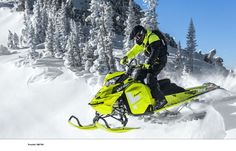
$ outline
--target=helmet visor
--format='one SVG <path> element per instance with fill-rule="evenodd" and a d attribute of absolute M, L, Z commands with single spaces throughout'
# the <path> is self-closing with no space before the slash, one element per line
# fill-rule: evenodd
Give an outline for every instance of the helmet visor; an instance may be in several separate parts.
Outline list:
<path fill-rule="evenodd" d="M 140 45 L 141 43 L 142 45 L 145 35 L 146 34 L 141 33 L 137 33 L 134 38 L 134 39 L 136 42 L 136 43 Z"/>

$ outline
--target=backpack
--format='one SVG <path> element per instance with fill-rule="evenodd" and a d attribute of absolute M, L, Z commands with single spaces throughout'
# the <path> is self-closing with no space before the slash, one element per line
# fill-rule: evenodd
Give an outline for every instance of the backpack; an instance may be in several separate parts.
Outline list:
<path fill-rule="evenodd" d="M 166 50 L 167 50 L 167 44 L 168 46 L 167 40 L 163 33 L 159 30 L 158 29 L 156 30 L 152 30 L 152 33 L 156 34 L 160 39 L 162 43 L 163 48 Z M 151 34 L 150 33 L 150 35 L 151 35 Z"/>

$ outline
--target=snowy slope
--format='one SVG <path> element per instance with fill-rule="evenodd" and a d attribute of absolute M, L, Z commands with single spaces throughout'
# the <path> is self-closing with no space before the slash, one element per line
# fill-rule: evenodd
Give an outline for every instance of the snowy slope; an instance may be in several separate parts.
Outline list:
<path fill-rule="evenodd" d="M 95 93 L 94 86 L 96 86 L 96 79 L 94 85 L 89 85 L 85 78 L 81 78 L 74 76 L 74 74 L 62 66 L 54 66 L 55 70 L 49 70 L 50 67 L 39 67 L 34 69 L 29 67 L 25 67 L 17 68 L 14 64 L 14 59 L 17 59 L 19 54 L 15 54 L 10 56 L 0 56 L 0 68 L 1 72 L 0 77 L 0 92 L 5 92 L 0 94 L 0 122 L 1 120 L 0 128 L 2 131 L 0 135 L 1 138 L 221 138 L 236 137 L 229 132 L 234 133 L 235 126 L 231 127 L 231 131 L 226 131 L 223 116 L 212 106 L 208 106 L 207 109 L 208 113 L 204 120 L 200 120 L 170 124 L 156 124 L 146 123 L 136 118 L 130 118 L 131 124 L 141 126 L 143 129 L 123 134 L 112 134 L 100 130 L 96 131 L 82 131 L 70 126 L 67 122 L 68 118 L 71 114 L 78 115 L 83 123 L 89 123 L 94 115 L 94 111 L 88 106 L 88 103 Z M 212 97 L 216 96 L 220 97 L 221 94 L 226 95 L 222 92 L 217 91 L 202 99 L 217 99 Z M 58 76 L 54 80 L 49 78 L 54 75 Z M 192 78 L 192 83 L 197 83 L 200 81 L 195 81 Z M 52 72 L 49 75 L 45 76 L 48 71 Z M 58 71 L 63 72 L 62 74 L 58 74 Z M 230 125 L 234 123 L 226 123 Z M 44 63 L 49 63 L 49 60 Z"/>
<path fill-rule="evenodd" d="M 185 76 L 178 83 L 180 86 L 189 87 L 200 85 L 205 82 L 213 82 L 233 92 L 230 93 L 223 91 L 215 91 L 201 98 L 207 103 L 205 107 L 207 114 L 203 120 L 198 120 L 178 123 L 166 124 L 158 124 L 146 123 L 133 117 L 130 118 L 130 124 L 142 127 L 141 129 L 122 134 L 118 134 L 108 133 L 101 130 L 93 131 L 85 131 L 77 130 L 66 122 L 71 114 L 77 115 L 83 123 L 90 123 L 95 113 L 88 104 L 90 100 L 101 86 L 102 77 L 87 75 L 83 77 L 79 77 L 69 70 L 64 67 L 61 60 L 50 58 L 44 58 L 38 61 L 31 67 L 17 67 L 16 64 L 27 54 L 28 49 L 21 49 L 18 53 L 6 56 L 0 56 L 0 123 L 0 138 L 83 138 L 236 138 L 236 121 L 234 116 L 236 111 L 235 106 L 236 99 L 232 98 L 224 99 L 225 96 L 232 96 L 236 91 L 236 79 L 231 77 L 225 78 L 216 75 L 206 76 L 204 79 L 200 78 Z M 0 44 L 6 44 L 8 32 L 8 28 L 19 33 L 22 26 L 22 14 L 15 14 L 7 10 L 0 8 L 0 30 L 2 34 L 0 40 Z"/>

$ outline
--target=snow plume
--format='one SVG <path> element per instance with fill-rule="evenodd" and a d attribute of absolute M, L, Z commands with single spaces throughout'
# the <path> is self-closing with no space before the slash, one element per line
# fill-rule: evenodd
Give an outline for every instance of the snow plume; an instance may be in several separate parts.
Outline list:
<path fill-rule="evenodd" d="M 172 82 L 176 83 L 176 84 L 186 88 L 200 85 L 204 83 L 213 83 L 229 91 L 230 91 L 236 95 L 236 76 L 230 74 L 227 76 L 223 76 L 222 74 L 214 73 L 209 73 L 201 75 L 192 75 L 186 72 L 183 72 L 181 76 L 176 77 L 176 74 L 174 73 L 170 73 L 166 71 L 164 71 L 158 79 L 166 78 L 170 78 Z"/>
<path fill-rule="evenodd" d="M 207 116 L 203 121 L 201 120 L 169 124 L 156 124 L 146 123 L 143 121 L 136 118 L 130 118 L 131 124 L 138 125 L 143 128 L 139 130 L 122 134 L 116 134 L 116 135 L 98 130 L 99 131 L 84 131 L 78 130 L 72 127 L 66 122 L 69 116 L 73 114 L 78 115 L 82 122 L 86 124 L 90 123 L 94 115 L 94 111 L 87 105 L 89 101 L 96 92 L 94 91 L 102 84 L 103 77 L 95 76 L 87 78 L 87 84 L 85 81 L 86 77 L 80 78 L 75 77 L 72 73 L 67 70 L 65 70 L 63 74 L 50 82 L 39 82 L 28 85 L 26 84 L 33 73 L 38 72 L 39 69 L 23 68 L 17 68 L 13 66 L 0 66 L 0 70 L 4 72 L 0 76 L 1 82 L 0 91 L 5 93 L 0 94 L 1 101 L 0 102 L 1 107 L 0 112 L 0 129 L 5 130 L 1 132 L 0 138 L 5 138 L 222 138 L 225 136 L 224 125 L 221 116 L 213 108 L 209 108 Z"/>
<path fill-rule="evenodd" d="M 89 115 L 89 110 L 84 110 L 83 108 L 87 107 L 87 102 L 88 98 L 91 98 L 89 89 L 84 81 L 74 77 L 72 73 L 68 71 L 61 76 L 49 82 L 38 82 L 33 84 L 27 85 L 29 77 L 34 73 L 41 69 L 24 68 L 26 67 L 18 68 L 13 65 L 5 64 L 0 66 L 1 75 L 0 76 L 0 99 L 0 127 L 1 131 L 0 138 L 62 138 L 73 137 L 73 133 L 67 134 L 71 129 L 71 128 L 67 123 L 68 117 L 76 111 L 87 116 Z"/>

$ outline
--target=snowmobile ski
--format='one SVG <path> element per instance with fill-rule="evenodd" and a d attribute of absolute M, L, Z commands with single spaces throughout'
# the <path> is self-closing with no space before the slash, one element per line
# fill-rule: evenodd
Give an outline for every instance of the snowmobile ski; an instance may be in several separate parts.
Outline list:
<path fill-rule="evenodd" d="M 139 127 L 117 127 L 113 128 L 107 127 L 107 126 L 102 124 L 98 122 L 96 122 L 96 127 L 104 130 L 109 132 L 118 133 L 122 133 L 137 129 L 139 129 Z"/>
<path fill-rule="evenodd" d="M 86 130 L 91 130 L 100 129 L 110 132 L 117 133 L 121 133 L 130 131 L 136 129 L 140 129 L 137 127 L 118 127 L 112 128 L 102 124 L 98 122 L 96 122 L 92 124 L 86 125 L 82 125 L 77 117 L 76 117 L 72 115 L 69 119 L 68 122 L 71 125 L 79 129 Z M 78 123 L 77 124 L 73 123 L 72 120 L 72 119 L 76 119 L 74 120 Z"/>
<path fill-rule="evenodd" d="M 95 124 L 83 125 L 82 126 L 78 118 L 72 115 L 69 119 L 68 122 L 69 124 L 77 128 L 84 130 L 94 130 L 98 128 Z M 76 119 L 74 120 L 78 123 L 77 124 L 73 123 L 72 120 L 72 119 Z"/>

